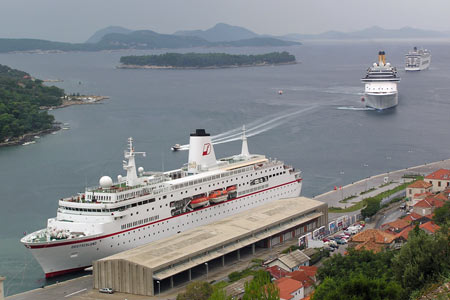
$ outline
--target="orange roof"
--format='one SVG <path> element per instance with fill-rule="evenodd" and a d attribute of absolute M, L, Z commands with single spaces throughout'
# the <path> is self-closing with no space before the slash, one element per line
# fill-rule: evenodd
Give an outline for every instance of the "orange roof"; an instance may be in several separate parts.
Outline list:
<path fill-rule="evenodd" d="M 426 182 L 422 180 L 419 180 L 409 185 L 407 188 L 426 188 L 424 189 L 432 187 L 432 184 L 428 182 Z"/>
<path fill-rule="evenodd" d="M 426 176 L 425 179 L 431 179 L 446 180 L 450 180 L 450 170 L 444 169 L 440 169 Z"/>
<path fill-rule="evenodd" d="M 381 252 L 384 249 L 384 245 L 382 244 L 375 243 L 374 241 L 370 240 L 365 242 L 364 242 L 354 247 L 355 250 L 364 250 L 371 251 L 375 253 Z"/>
<path fill-rule="evenodd" d="M 300 282 L 293 279 L 287 277 L 283 277 L 275 281 L 275 285 L 276 284 L 280 291 L 280 299 L 284 299 L 288 300 L 293 298 L 292 293 L 302 288 L 303 287 L 301 283 Z"/>
<path fill-rule="evenodd" d="M 275 266 L 267 267 L 265 270 L 269 272 L 273 278 L 278 279 L 282 277 L 285 277 L 288 272 L 278 266 L 274 265 Z"/>
<path fill-rule="evenodd" d="M 308 276 L 312 277 L 316 276 L 317 270 L 318 272 L 318 267 L 316 266 L 300 266 L 299 269 L 304 270 Z"/>
<path fill-rule="evenodd" d="M 306 271 L 302 270 L 298 270 L 287 274 L 286 277 L 288 277 L 301 283 L 304 287 L 308 287 L 314 284 L 315 281 L 308 275 Z"/>
<path fill-rule="evenodd" d="M 426 208 L 433 207 L 441 207 L 444 205 L 444 201 L 441 200 L 434 197 L 435 196 L 431 196 L 426 198 L 425 199 L 420 201 L 413 206 L 416 207 L 422 207 Z"/>
<path fill-rule="evenodd" d="M 396 230 L 399 230 L 404 228 L 408 226 L 409 226 L 409 222 L 405 220 L 401 219 L 398 219 L 392 222 L 386 223 L 381 226 L 383 229 L 387 229 L 392 228 Z"/>
<path fill-rule="evenodd" d="M 439 200 L 446 201 L 448 200 L 448 196 L 446 196 L 444 192 L 441 192 L 437 194 L 434 198 Z"/>
<path fill-rule="evenodd" d="M 423 193 L 417 193 L 412 196 L 415 198 L 424 198 L 428 196 L 432 196 L 434 194 L 430 192 L 425 192 Z"/>
<path fill-rule="evenodd" d="M 431 221 L 425 223 L 420 225 L 419 228 L 427 230 L 429 232 L 434 234 L 436 231 L 440 229 L 440 226 L 437 225 Z"/>
<path fill-rule="evenodd" d="M 399 233 L 398 233 L 396 237 L 398 238 L 401 237 L 405 239 L 406 240 L 408 240 L 409 233 L 413 228 L 413 226 L 410 226 L 405 228 Z"/>
<path fill-rule="evenodd" d="M 367 229 L 351 237 L 351 241 L 354 242 L 365 242 L 371 240 L 377 243 L 385 244 L 389 244 L 395 239 L 395 235 L 390 234 L 376 229 Z"/>

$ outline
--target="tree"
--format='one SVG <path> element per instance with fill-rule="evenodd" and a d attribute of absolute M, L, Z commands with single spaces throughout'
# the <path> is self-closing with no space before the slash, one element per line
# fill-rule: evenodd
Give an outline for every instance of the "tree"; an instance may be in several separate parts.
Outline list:
<path fill-rule="evenodd" d="M 408 243 L 402 247 L 400 251 L 393 260 L 392 269 L 396 279 L 408 293 L 422 288 L 427 284 L 436 281 L 441 275 L 448 276 L 450 271 L 450 253 L 449 236 L 447 230 L 439 232 L 434 235 L 429 235 L 421 230 L 414 230 L 409 233 Z"/>
<path fill-rule="evenodd" d="M 443 206 L 435 209 L 433 219 L 434 222 L 439 225 L 443 225 L 449 223 L 450 221 L 450 201 L 446 201 Z"/>
<path fill-rule="evenodd" d="M 231 300 L 231 297 L 227 296 L 225 292 L 222 288 L 214 288 L 214 290 L 209 299 L 207 300 Z"/>
<path fill-rule="evenodd" d="M 271 282 L 270 276 L 268 272 L 262 270 L 258 270 L 253 279 L 245 284 L 245 292 L 242 299 L 245 300 L 279 300 L 279 289 L 275 284 Z"/>
<path fill-rule="evenodd" d="M 187 290 L 183 293 L 178 294 L 176 299 L 179 300 L 206 300 L 211 296 L 213 292 L 213 288 L 212 287 L 209 283 L 201 281 L 194 281 L 187 285 L 186 289 Z"/>
<path fill-rule="evenodd" d="M 367 206 L 363 209 L 361 210 L 361 214 L 364 218 L 369 217 L 370 217 L 376 214 L 380 208 L 380 201 L 374 198 L 367 198 L 366 200 Z"/>

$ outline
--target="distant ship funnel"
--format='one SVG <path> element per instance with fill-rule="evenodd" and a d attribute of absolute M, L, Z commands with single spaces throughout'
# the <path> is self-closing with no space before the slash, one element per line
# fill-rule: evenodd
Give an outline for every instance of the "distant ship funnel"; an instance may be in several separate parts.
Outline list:
<path fill-rule="evenodd" d="M 245 125 L 243 125 L 243 127 L 242 132 L 243 130 L 242 137 L 242 143 L 241 156 L 247 157 L 250 156 L 248 148 L 247 138 L 245 132 Z"/>
<path fill-rule="evenodd" d="M 378 56 L 379 65 L 384 65 L 386 64 L 385 51 L 379 51 Z"/>
<path fill-rule="evenodd" d="M 196 129 L 196 132 L 190 134 L 189 156 L 188 163 L 188 173 L 193 174 L 199 173 L 201 171 L 217 165 L 217 162 L 213 146 L 211 140 L 210 134 L 206 133 L 205 129 Z"/>

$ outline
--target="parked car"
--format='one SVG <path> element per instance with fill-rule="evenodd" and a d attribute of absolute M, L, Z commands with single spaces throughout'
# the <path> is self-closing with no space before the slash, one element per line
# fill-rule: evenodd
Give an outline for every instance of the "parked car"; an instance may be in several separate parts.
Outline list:
<path fill-rule="evenodd" d="M 114 290 L 111 288 L 101 288 L 100 287 L 99 292 L 103 293 L 112 294 L 114 293 Z"/>
<path fill-rule="evenodd" d="M 336 244 L 342 245 L 347 244 L 347 241 L 344 239 L 339 239 L 335 241 L 338 243 Z"/>

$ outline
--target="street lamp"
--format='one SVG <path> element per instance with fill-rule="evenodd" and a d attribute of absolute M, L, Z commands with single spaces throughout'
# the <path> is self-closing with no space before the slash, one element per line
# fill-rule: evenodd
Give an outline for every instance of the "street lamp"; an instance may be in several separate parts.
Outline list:
<path fill-rule="evenodd" d="M 206 278 L 208 281 L 208 263 L 206 262 L 204 263 L 206 267 Z"/>
<path fill-rule="evenodd" d="M 158 285 L 158 295 L 160 295 L 160 281 L 156 281 Z"/>

